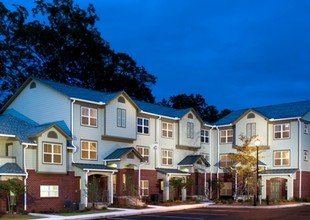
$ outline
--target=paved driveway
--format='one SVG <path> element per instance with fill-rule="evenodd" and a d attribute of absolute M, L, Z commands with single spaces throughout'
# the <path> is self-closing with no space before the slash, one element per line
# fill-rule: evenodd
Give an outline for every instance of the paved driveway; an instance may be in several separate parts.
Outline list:
<path fill-rule="evenodd" d="M 288 208 L 266 209 L 239 208 L 238 209 L 224 208 L 212 208 L 212 207 L 192 209 L 172 212 L 160 213 L 149 214 L 141 215 L 116 217 L 107 219 L 122 220 L 128 219 L 133 220 L 157 220 L 161 219 L 174 220 L 204 220 L 217 219 L 221 220 L 248 219 L 261 219 L 265 220 L 269 219 L 272 220 L 276 219 L 287 220 L 297 220 L 310 219 L 310 207 L 308 204 L 307 206 L 293 207 Z"/>

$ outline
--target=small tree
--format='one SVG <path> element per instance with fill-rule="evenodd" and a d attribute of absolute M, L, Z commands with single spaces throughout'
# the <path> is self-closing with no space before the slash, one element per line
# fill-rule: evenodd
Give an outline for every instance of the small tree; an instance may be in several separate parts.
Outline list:
<path fill-rule="evenodd" d="M 190 179 L 188 178 L 184 179 L 186 178 L 171 178 L 170 181 L 169 180 L 171 186 L 173 187 L 174 193 L 176 192 L 179 197 L 178 199 L 180 199 L 180 197 L 182 194 L 182 189 L 185 188 L 187 189 L 188 188 L 192 185 Z"/>
<path fill-rule="evenodd" d="M 6 180 L 8 181 L 4 181 L 0 182 L 0 191 L 2 191 L 6 196 L 7 197 L 9 213 L 13 214 L 13 209 L 14 205 L 16 205 L 18 201 L 18 197 L 24 193 L 24 186 L 23 181 L 17 178 L 14 178 L 10 179 Z"/>
<path fill-rule="evenodd" d="M 262 151 L 263 150 L 257 148 L 257 146 L 255 147 L 251 146 L 251 144 L 257 137 L 258 136 L 253 136 L 250 138 L 245 137 L 244 135 L 240 135 L 239 138 L 243 143 L 242 147 L 237 145 L 236 146 L 237 153 L 229 155 L 230 160 L 234 161 L 235 166 L 231 169 L 228 168 L 228 172 L 236 174 L 237 172 L 239 179 L 240 177 L 242 181 L 238 181 L 242 186 L 242 191 L 243 195 L 247 194 L 248 196 L 255 193 L 257 187 L 258 181 L 255 177 L 255 174 L 256 176 L 258 171 L 257 168 L 257 160 L 260 158 L 257 158 L 257 152 L 259 155 Z"/>

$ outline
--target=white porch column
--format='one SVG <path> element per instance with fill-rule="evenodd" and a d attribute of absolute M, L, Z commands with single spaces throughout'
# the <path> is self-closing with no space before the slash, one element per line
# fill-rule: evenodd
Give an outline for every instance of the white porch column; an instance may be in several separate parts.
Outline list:
<path fill-rule="evenodd" d="M 287 179 L 287 200 L 289 200 L 293 199 L 294 186 L 293 182 L 294 183 L 293 179 L 293 175 L 289 175 L 289 177 Z"/>
<path fill-rule="evenodd" d="M 170 194 L 169 189 L 169 184 L 170 176 L 168 175 L 167 174 L 164 180 L 164 184 L 163 195 L 163 200 L 164 202 L 168 200 L 169 200 L 169 192 Z"/>
<path fill-rule="evenodd" d="M 262 199 L 266 199 L 267 195 L 266 194 L 266 182 L 267 178 L 265 176 L 261 176 L 261 187 Z"/>
<path fill-rule="evenodd" d="M 114 172 L 112 172 L 108 177 L 108 193 L 109 197 L 108 198 L 108 202 L 111 204 L 113 204 L 113 178 Z"/>
<path fill-rule="evenodd" d="M 184 186 L 181 191 L 182 193 L 182 201 L 186 201 L 187 194 L 186 193 L 186 189 Z"/>

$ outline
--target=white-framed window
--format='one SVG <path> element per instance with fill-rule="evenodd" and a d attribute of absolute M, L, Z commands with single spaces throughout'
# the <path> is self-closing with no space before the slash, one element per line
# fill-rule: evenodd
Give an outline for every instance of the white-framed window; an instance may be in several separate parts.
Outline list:
<path fill-rule="evenodd" d="M 187 122 L 187 138 L 193 139 L 194 137 L 194 123 L 192 122 Z"/>
<path fill-rule="evenodd" d="M 59 197 L 59 186 L 57 185 L 40 185 L 40 197 Z"/>
<path fill-rule="evenodd" d="M 204 143 L 209 143 L 209 130 L 202 129 L 201 132 L 201 142 Z"/>
<path fill-rule="evenodd" d="M 149 180 L 141 180 L 140 182 L 141 192 L 141 196 L 149 196 Z"/>
<path fill-rule="evenodd" d="M 274 139 L 281 139 L 290 138 L 290 124 L 288 123 L 284 123 L 286 124 L 275 124 L 274 127 Z"/>
<path fill-rule="evenodd" d="M 173 151 L 171 150 L 163 150 L 161 151 L 162 157 L 162 165 L 172 165 L 173 159 Z"/>
<path fill-rule="evenodd" d="M 138 151 L 148 164 L 149 162 L 149 155 L 150 157 L 149 153 L 149 149 L 148 147 L 138 146 L 137 145 L 137 149 Z"/>
<path fill-rule="evenodd" d="M 58 164 L 62 164 L 62 144 L 48 143 L 43 143 L 43 163 Z"/>
<path fill-rule="evenodd" d="M 308 134 L 309 132 L 308 128 L 308 124 L 304 124 L 304 134 Z"/>
<path fill-rule="evenodd" d="M 162 122 L 162 136 L 168 138 L 172 138 L 173 136 L 173 125 L 172 123 Z"/>
<path fill-rule="evenodd" d="M 256 123 L 247 123 L 246 126 L 246 136 L 247 138 L 251 138 L 255 136 L 256 134 Z"/>
<path fill-rule="evenodd" d="M 125 109 L 117 108 L 117 127 L 121 127 L 124 128 L 126 127 L 126 111 Z"/>
<path fill-rule="evenodd" d="M 83 140 L 81 142 L 81 159 L 90 160 L 97 160 L 97 142 L 93 141 Z"/>
<path fill-rule="evenodd" d="M 286 150 L 284 151 L 274 151 L 274 166 L 289 166 L 290 164 L 290 151 Z"/>
<path fill-rule="evenodd" d="M 308 150 L 304 150 L 304 161 L 308 161 L 309 157 L 308 154 Z"/>
<path fill-rule="evenodd" d="M 223 196 L 231 196 L 233 194 L 232 187 L 232 182 L 224 182 L 222 188 L 221 186 L 220 195 Z"/>
<path fill-rule="evenodd" d="M 137 132 L 141 134 L 149 134 L 149 119 L 147 118 L 138 117 L 137 120 Z"/>
<path fill-rule="evenodd" d="M 233 161 L 231 159 L 228 154 L 221 154 L 220 157 L 220 168 L 228 168 L 232 166 L 233 165 Z"/>
<path fill-rule="evenodd" d="M 81 125 L 95 127 L 97 127 L 97 109 L 87 107 L 83 107 L 82 105 L 81 110 Z"/>
<path fill-rule="evenodd" d="M 227 129 L 225 130 L 221 130 L 220 133 L 220 137 L 221 143 L 232 143 L 233 139 L 233 130 L 231 129 Z"/>

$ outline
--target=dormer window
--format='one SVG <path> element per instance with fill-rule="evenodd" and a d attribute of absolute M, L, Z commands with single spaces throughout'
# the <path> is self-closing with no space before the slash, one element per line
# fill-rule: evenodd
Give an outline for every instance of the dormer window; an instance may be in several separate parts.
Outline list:
<path fill-rule="evenodd" d="M 189 113 L 188 116 L 189 119 L 193 119 L 193 114 Z"/>

